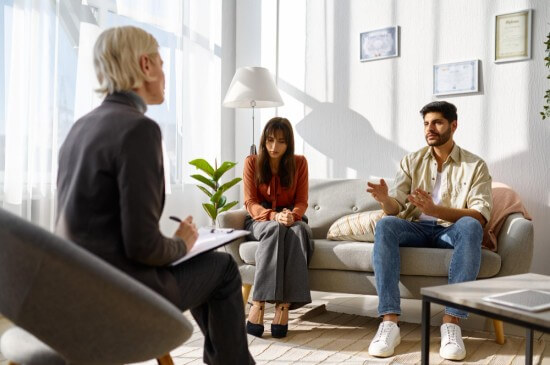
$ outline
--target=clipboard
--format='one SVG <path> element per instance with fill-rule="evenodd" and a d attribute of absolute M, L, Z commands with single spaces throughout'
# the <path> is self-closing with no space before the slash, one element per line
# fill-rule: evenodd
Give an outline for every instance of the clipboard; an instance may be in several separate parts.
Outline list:
<path fill-rule="evenodd" d="M 186 261 L 200 254 L 216 249 L 250 233 L 251 232 L 245 230 L 223 229 L 202 227 L 198 229 L 199 236 L 195 244 L 189 252 L 184 256 L 170 264 L 170 266 L 174 266 Z"/>

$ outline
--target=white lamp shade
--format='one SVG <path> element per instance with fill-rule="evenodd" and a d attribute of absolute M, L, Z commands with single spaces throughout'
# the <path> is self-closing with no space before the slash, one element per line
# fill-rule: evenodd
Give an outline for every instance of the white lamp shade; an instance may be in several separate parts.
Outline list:
<path fill-rule="evenodd" d="M 233 108 L 250 108 L 253 106 L 257 108 L 276 107 L 284 104 L 270 72 L 266 68 L 260 67 L 241 67 L 236 71 L 223 102 L 223 106 Z"/>

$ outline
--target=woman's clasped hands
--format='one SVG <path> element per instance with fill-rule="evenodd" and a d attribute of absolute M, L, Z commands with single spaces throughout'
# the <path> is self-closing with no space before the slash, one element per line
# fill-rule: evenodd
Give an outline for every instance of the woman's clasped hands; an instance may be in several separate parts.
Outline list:
<path fill-rule="evenodd" d="M 286 226 L 291 226 L 294 222 L 294 217 L 292 211 L 286 208 L 285 208 L 280 212 L 278 212 L 275 216 L 275 221 L 276 221 Z"/>

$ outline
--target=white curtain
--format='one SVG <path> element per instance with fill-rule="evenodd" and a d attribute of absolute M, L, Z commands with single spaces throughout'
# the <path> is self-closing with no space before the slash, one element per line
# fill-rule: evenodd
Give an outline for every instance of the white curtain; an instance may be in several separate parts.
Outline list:
<path fill-rule="evenodd" d="M 221 110 L 221 52 L 222 0 L 151 1 L 147 0 L 117 0 L 117 15 L 111 13 L 107 20 L 107 26 L 113 26 L 130 24 L 142 27 L 154 35 L 160 43 L 167 83 L 165 103 L 159 106 L 150 106 L 147 114 L 161 125 L 165 145 L 170 166 L 169 170 L 173 185 L 182 188 L 184 182 L 190 182 L 189 176 L 192 172 L 187 162 L 199 157 L 214 161 L 215 157 L 220 156 L 221 144 L 220 128 Z"/>
<path fill-rule="evenodd" d="M 163 132 L 167 186 L 168 194 L 172 188 L 181 189 L 191 171 L 188 161 L 200 157 L 211 160 L 220 155 L 221 53 L 221 15 L 222 0 L 198 0 L 168 1 L 146 0 L 0 0 L 0 74 L 0 206 L 47 228 L 53 228 L 55 212 L 55 192 L 58 150 L 75 120 L 99 105 L 101 100 L 94 91 L 97 85 L 92 63 L 92 47 L 101 31 L 109 27 L 129 24 L 141 27 L 155 36 L 160 44 L 166 78 L 166 100 L 163 105 L 149 107 L 147 114 L 159 123 Z"/>
<path fill-rule="evenodd" d="M 11 7 L 4 6 L 4 67 L 5 93 L 3 203 L 4 208 L 48 226 L 52 208 L 52 197 L 57 146 L 56 133 L 57 124 L 55 114 L 56 41 L 57 24 L 56 17 L 56 3 L 51 1 L 32 1 L 14 0 Z"/>

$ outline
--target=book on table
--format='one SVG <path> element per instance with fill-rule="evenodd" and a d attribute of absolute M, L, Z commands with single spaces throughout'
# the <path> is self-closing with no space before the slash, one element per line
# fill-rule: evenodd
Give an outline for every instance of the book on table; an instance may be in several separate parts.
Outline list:
<path fill-rule="evenodd" d="M 547 291 L 530 289 L 531 290 L 517 290 L 483 297 L 483 300 L 493 303 L 499 304 L 523 310 L 536 312 L 550 309 L 550 292 Z"/>

